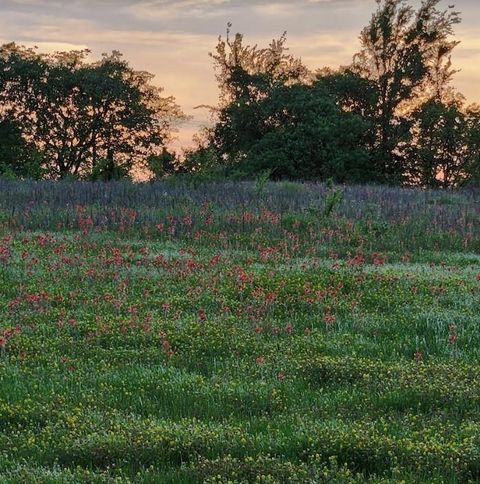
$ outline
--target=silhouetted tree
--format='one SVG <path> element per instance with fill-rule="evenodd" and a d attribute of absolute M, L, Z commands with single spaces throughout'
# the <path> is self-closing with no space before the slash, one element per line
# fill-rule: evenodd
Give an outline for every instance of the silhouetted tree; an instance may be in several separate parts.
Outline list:
<path fill-rule="evenodd" d="M 269 97 L 259 102 L 258 112 L 264 121 L 265 134 L 251 145 L 243 160 L 237 165 L 237 169 L 248 175 L 256 174 L 270 169 L 273 178 L 304 179 L 324 179 L 332 178 L 339 182 L 351 181 L 357 182 L 364 181 L 364 174 L 368 165 L 368 156 L 364 146 L 363 138 L 366 128 L 362 118 L 355 114 L 341 111 L 321 82 L 309 85 L 280 86 L 272 91 Z"/>
<path fill-rule="evenodd" d="M 11 120 L 7 118 L 0 120 L 0 177 L 39 179 L 44 175 L 41 166 L 41 156 L 34 147 L 23 139 L 21 131 L 17 124 Z"/>
<path fill-rule="evenodd" d="M 262 138 L 266 131 L 265 120 L 258 111 L 261 101 L 269 97 L 272 91 L 278 87 L 303 82 L 308 76 L 308 71 L 300 61 L 287 53 L 285 34 L 265 48 L 256 46 L 244 45 L 243 36 L 238 33 L 231 39 L 229 24 L 225 41 L 220 36 L 215 53 L 211 54 L 213 60 L 220 92 L 220 102 L 216 111 L 218 120 L 212 133 L 212 141 L 220 156 L 225 162 L 235 162 L 241 160 L 250 149 L 252 144 Z"/>
<path fill-rule="evenodd" d="M 161 97 L 162 90 L 151 84 L 152 74 L 133 70 L 117 51 L 103 57 L 99 62 L 87 63 L 88 51 L 75 51 L 51 54 L 40 54 L 36 51 L 12 44 L 0 47 L 0 71 L 4 80 L 0 99 L 9 106 L 10 113 L 18 123 L 24 136 L 42 150 L 44 163 L 51 177 L 86 176 L 101 171 L 104 179 L 116 178 L 121 173 L 128 173 L 135 167 L 146 163 L 147 157 L 160 153 L 170 137 L 172 126 L 184 116 L 172 98 Z"/>
<path fill-rule="evenodd" d="M 453 102 L 446 104 L 432 98 L 413 113 L 413 137 L 411 145 L 407 150 L 408 160 L 411 167 L 409 171 L 410 179 L 418 184 L 429 188 L 450 187 L 461 184 L 467 177 L 467 168 L 470 155 L 469 137 L 469 129 L 467 117 L 463 111 L 461 104 Z"/>
<path fill-rule="evenodd" d="M 466 179 L 466 183 L 480 187 L 480 106 L 476 104 L 470 106 L 466 109 L 467 135 L 467 141 L 468 151 L 466 167 L 466 171 L 467 175 Z"/>
<path fill-rule="evenodd" d="M 221 95 L 217 115 L 217 122 L 211 133 L 211 142 L 220 160 L 227 164 L 229 173 L 239 176 L 252 177 L 261 172 L 268 170 L 274 178 L 324 178 L 333 177 L 339 180 L 354 179 L 360 174 L 357 168 L 367 159 L 360 140 L 365 129 L 362 119 L 353 113 L 342 112 L 323 84 L 314 82 L 314 78 L 299 60 L 288 54 L 285 34 L 265 48 L 244 45 L 242 35 L 237 33 L 232 41 L 228 29 L 226 40 L 220 39 L 213 56 Z"/>
<path fill-rule="evenodd" d="M 449 57 L 456 44 L 449 38 L 453 33 L 453 26 L 459 22 L 458 13 L 449 8 L 443 11 L 436 8 L 441 0 L 423 0 L 417 11 L 403 0 L 377 0 L 378 7 L 369 24 L 362 32 L 360 37 L 362 49 L 354 58 L 351 70 L 362 77 L 375 83 L 377 101 L 371 117 L 374 139 L 372 158 L 376 170 L 383 181 L 400 182 L 405 179 L 405 149 L 411 140 L 410 119 L 406 114 L 422 101 L 422 93 L 428 91 L 427 86 L 432 86 L 438 93 L 449 79 Z"/>
<path fill-rule="evenodd" d="M 154 180 L 158 180 L 170 175 L 174 174 L 177 170 L 178 161 L 177 156 L 173 153 L 164 148 L 160 154 L 149 157 L 147 164 L 149 170 L 153 176 Z"/>

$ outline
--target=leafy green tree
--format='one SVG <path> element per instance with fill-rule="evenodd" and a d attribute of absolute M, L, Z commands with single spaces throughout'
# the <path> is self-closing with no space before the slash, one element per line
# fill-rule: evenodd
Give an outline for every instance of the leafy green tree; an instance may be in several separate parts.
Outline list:
<path fill-rule="evenodd" d="M 155 180 L 159 180 L 167 176 L 173 175 L 177 171 L 177 167 L 178 163 L 177 156 L 173 153 L 164 148 L 160 154 L 152 156 L 148 159 L 148 168 L 152 175 Z"/>
<path fill-rule="evenodd" d="M 18 122 L 24 136 L 42 150 L 45 164 L 52 178 L 60 178 L 70 175 L 81 177 L 97 176 L 101 171 L 103 179 L 111 179 L 145 164 L 148 157 L 161 153 L 170 136 L 175 123 L 183 119 L 183 115 L 172 97 L 162 97 L 162 90 L 151 84 L 152 74 L 133 70 L 118 52 L 103 56 L 100 61 L 93 63 L 87 62 L 88 51 L 76 51 L 45 54 L 13 44 L 8 44 L 0 47 L 0 69 L 3 86 L 0 97 L 10 108 L 11 113 Z"/>
<path fill-rule="evenodd" d="M 466 182 L 471 185 L 480 186 L 480 105 L 475 104 L 470 106 L 466 109 L 467 139 L 468 152 L 466 166 Z"/>
<path fill-rule="evenodd" d="M 217 121 L 210 137 L 220 159 L 227 163 L 236 163 L 244 157 L 254 143 L 263 137 L 267 130 L 264 119 L 259 111 L 262 100 L 268 98 L 274 89 L 303 82 L 309 76 L 308 71 L 300 61 L 288 53 L 285 34 L 265 48 L 255 46 L 245 45 L 243 36 L 238 33 L 232 39 L 229 24 L 226 39 L 219 38 L 215 53 L 211 54 L 213 59 L 220 92 L 220 103 L 216 109 Z"/>
<path fill-rule="evenodd" d="M 325 68 L 317 71 L 316 78 L 317 82 L 323 84 L 328 91 L 330 95 L 332 95 L 336 102 L 343 111 L 354 113 L 367 120 L 373 118 L 375 115 L 378 102 L 378 90 L 376 82 L 370 79 L 364 77 L 347 67 L 336 70 Z"/>
<path fill-rule="evenodd" d="M 467 118 L 460 103 L 453 102 L 446 104 L 434 99 L 432 99 L 415 111 L 412 117 L 414 121 L 413 131 L 414 135 L 409 151 L 409 160 L 411 164 L 410 179 L 417 184 L 430 188 L 447 188 L 461 184 L 467 175 L 466 171 L 470 154 L 470 150 L 468 137 L 469 129 Z"/>
<path fill-rule="evenodd" d="M 260 48 L 256 45 L 252 46 L 244 44 L 244 36 L 238 32 L 232 39 L 230 29 L 232 24 L 228 24 L 226 38 L 219 37 L 215 52 L 210 54 L 213 60 L 220 92 L 220 109 L 242 98 L 248 98 L 252 100 L 257 100 L 267 95 L 270 90 L 275 87 L 297 83 L 306 80 L 309 76 L 309 71 L 300 60 L 289 54 L 286 45 L 287 38 L 285 32 L 279 39 L 275 39 L 265 48 Z"/>
<path fill-rule="evenodd" d="M 454 25 L 459 22 L 459 15 L 450 7 L 443 11 L 436 8 L 441 0 L 423 0 L 417 11 L 403 0 L 377 0 L 378 7 L 369 24 L 362 32 L 360 37 L 362 49 L 354 58 L 351 70 L 362 77 L 375 83 L 377 101 L 370 116 L 374 142 L 371 153 L 372 161 L 382 181 L 399 182 L 406 180 L 406 149 L 411 139 L 411 120 L 408 113 L 422 102 L 422 92 L 428 92 L 427 87 L 436 81 L 435 89 L 440 89 L 448 79 L 449 64 L 448 59 L 456 43 L 451 40 Z"/>
<path fill-rule="evenodd" d="M 361 123 L 362 135 L 358 136 L 353 149 L 357 152 L 362 149 L 362 156 L 358 158 L 359 162 L 355 164 L 354 173 L 346 177 L 356 181 L 377 183 L 385 180 L 373 160 L 377 142 L 375 124 L 376 111 L 378 104 L 378 91 L 376 83 L 372 80 L 363 77 L 349 68 L 342 68 L 336 71 L 327 68 L 317 72 L 317 82 L 322 85 L 334 100 L 341 112 L 356 115 L 357 124 Z"/>
<path fill-rule="evenodd" d="M 129 167 L 126 165 L 122 165 L 117 162 L 112 158 L 107 159 L 103 158 L 101 159 L 97 159 L 95 164 L 89 174 L 87 179 L 90 181 L 102 181 L 106 182 L 111 181 L 127 180 L 131 178 L 129 171 Z"/>
<path fill-rule="evenodd" d="M 217 115 L 217 122 L 211 132 L 211 146 L 216 150 L 217 158 L 227 165 L 227 174 L 237 177 L 255 177 L 258 173 L 269 172 L 273 178 L 326 179 L 332 177 L 338 181 L 350 180 L 355 181 L 363 180 L 367 167 L 363 166 L 368 160 L 364 146 L 365 123 L 357 113 L 342 111 L 328 91 L 325 83 L 315 80 L 301 62 L 287 52 L 285 34 L 266 48 L 244 45 L 243 36 L 239 33 L 232 40 L 228 30 L 226 41 L 220 38 L 214 58 L 221 95 Z"/>
<path fill-rule="evenodd" d="M 209 174 L 209 173 L 213 175 L 221 171 L 221 167 L 215 151 L 211 146 L 199 144 L 197 147 L 184 150 L 184 158 L 179 167 L 179 172 L 184 173 L 186 172 L 191 173 L 201 173 L 205 175 Z"/>
<path fill-rule="evenodd" d="M 365 181 L 365 173 L 368 169 L 368 158 L 363 139 L 366 128 L 365 122 L 356 114 L 344 112 L 339 108 L 322 83 L 310 85 L 281 86 L 274 90 L 269 97 L 259 102 L 259 111 L 264 122 L 265 134 L 250 147 L 244 159 L 237 165 L 237 169 L 249 175 L 271 169 L 273 178 L 304 179 L 325 179 L 332 178 L 338 182 L 350 181 L 354 182 Z"/>
<path fill-rule="evenodd" d="M 461 186 L 467 184 L 480 184 L 480 107 L 476 105 L 465 106 L 462 96 L 454 95 L 453 91 L 448 95 L 449 101 L 443 102 L 433 98 L 418 108 L 412 115 L 413 123 L 413 140 L 409 150 L 410 170 L 411 181 L 419 185 L 431 188 L 448 188 Z"/>
<path fill-rule="evenodd" d="M 31 144 L 25 141 L 22 136 L 21 131 L 14 121 L 7 118 L 0 120 L 0 177 L 39 179 L 44 175 L 41 166 L 41 159 L 40 155 Z"/>

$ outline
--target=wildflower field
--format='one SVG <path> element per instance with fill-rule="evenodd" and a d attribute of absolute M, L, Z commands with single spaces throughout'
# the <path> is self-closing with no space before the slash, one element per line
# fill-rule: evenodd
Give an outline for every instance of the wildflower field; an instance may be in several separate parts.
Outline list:
<path fill-rule="evenodd" d="M 330 187 L 323 185 L 283 183 L 189 184 L 0 183 L 0 483 L 164 483 L 452 482 L 479 481 L 480 473 L 480 192 L 415 191 L 378 187 Z"/>

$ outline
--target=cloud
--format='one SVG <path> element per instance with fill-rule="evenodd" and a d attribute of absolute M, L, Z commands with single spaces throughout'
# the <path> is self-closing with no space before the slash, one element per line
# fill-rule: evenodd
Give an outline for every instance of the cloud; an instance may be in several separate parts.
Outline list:
<path fill-rule="evenodd" d="M 290 16 L 298 7 L 298 5 L 293 5 L 290 3 L 282 3 L 278 2 L 274 3 L 260 3 L 253 6 L 254 12 L 260 15 L 267 16 Z"/>
<path fill-rule="evenodd" d="M 146 0 L 138 2 L 131 2 L 126 11 L 130 14 L 133 19 L 148 22 L 155 22 L 159 21 L 164 22 L 179 19 L 198 18 L 204 20 L 208 18 L 220 17 L 229 13 L 231 6 L 230 0 L 181 0 L 174 2 L 167 0 Z"/>
<path fill-rule="evenodd" d="M 23 45 L 25 45 L 28 47 L 38 47 L 39 50 L 43 52 L 50 53 L 75 50 L 85 50 L 89 47 L 85 44 L 76 44 L 65 42 L 38 42 L 24 41 L 20 39 L 16 42 Z"/>

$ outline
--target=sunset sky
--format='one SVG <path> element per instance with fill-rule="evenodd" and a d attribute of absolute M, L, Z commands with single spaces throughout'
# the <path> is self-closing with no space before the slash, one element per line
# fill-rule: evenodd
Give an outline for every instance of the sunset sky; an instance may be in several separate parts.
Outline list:
<path fill-rule="evenodd" d="M 192 109 L 199 104 L 215 104 L 218 99 L 211 60 L 208 55 L 215 47 L 217 36 L 225 32 L 227 22 L 233 22 L 233 30 L 245 33 L 247 43 L 265 44 L 286 30 L 291 53 L 301 57 L 311 69 L 348 64 L 358 48 L 358 33 L 367 23 L 376 6 L 375 0 L 297 0 L 285 1 L 249 0 L 70 0 L 66 2 L 54 0 L 0 0 L 0 42 L 13 41 L 28 45 L 36 45 L 43 50 L 63 50 L 89 47 L 95 57 L 114 49 L 122 51 L 135 68 L 148 70 L 156 75 L 155 83 L 164 87 L 166 94 L 175 96 L 185 112 L 195 117 L 180 130 L 180 144 L 187 145 L 191 140 L 192 135 L 206 119 L 206 113 Z M 457 38 L 462 41 L 456 52 L 454 63 L 462 71 L 456 76 L 455 85 L 472 102 L 480 102 L 480 0 L 443 1 L 443 6 L 454 2 L 464 21 L 457 28 Z"/>

